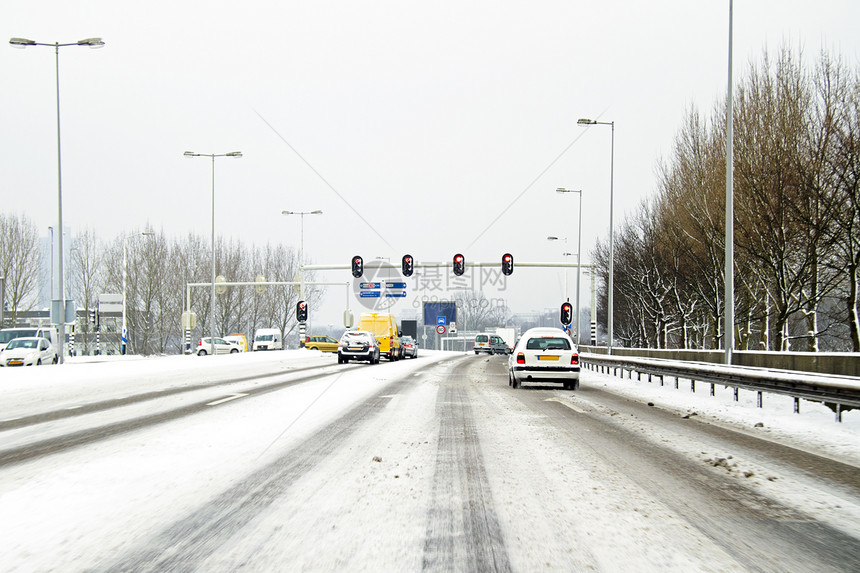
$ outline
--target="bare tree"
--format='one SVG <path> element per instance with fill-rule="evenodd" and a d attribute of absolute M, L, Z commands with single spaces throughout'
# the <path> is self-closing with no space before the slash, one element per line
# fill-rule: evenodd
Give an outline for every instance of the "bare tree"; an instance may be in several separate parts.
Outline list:
<path fill-rule="evenodd" d="M 75 247 L 71 252 L 72 268 L 76 271 L 72 280 L 72 295 L 86 311 L 97 308 L 98 302 L 98 295 L 103 287 L 103 246 L 93 231 L 84 228 L 74 239 Z M 90 350 L 90 335 L 93 330 L 93 325 L 86 318 L 80 326 L 83 336 L 84 353 L 88 354 Z"/>
<path fill-rule="evenodd" d="M 5 290 L 7 301 L 0 301 L 0 304 L 8 303 L 12 324 L 17 318 L 18 312 L 31 310 L 36 304 L 36 293 L 41 259 L 38 247 L 38 232 L 34 224 L 24 215 L 20 217 L 0 215 L 0 243 L 3 247 L 0 251 L 0 275 L 5 276 Z"/>

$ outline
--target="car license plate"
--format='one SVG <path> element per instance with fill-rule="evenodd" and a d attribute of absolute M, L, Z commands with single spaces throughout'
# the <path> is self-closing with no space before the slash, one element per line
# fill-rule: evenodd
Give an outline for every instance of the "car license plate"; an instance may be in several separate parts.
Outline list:
<path fill-rule="evenodd" d="M 363 350 L 363 348 L 358 346 L 351 346 L 347 348 L 351 351 L 359 351 Z"/>
<path fill-rule="evenodd" d="M 542 355 L 538 356 L 539 361 L 540 360 L 547 361 L 558 361 L 559 357 L 556 355 Z"/>
<path fill-rule="evenodd" d="M 23 361 L 22 360 L 14 359 L 9 361 L 9 365 L 22 365 L 23 363 Z"/>

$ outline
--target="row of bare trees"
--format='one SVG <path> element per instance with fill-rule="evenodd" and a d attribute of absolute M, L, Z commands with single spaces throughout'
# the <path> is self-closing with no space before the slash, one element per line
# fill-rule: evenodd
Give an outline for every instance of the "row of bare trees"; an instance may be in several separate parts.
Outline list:
<path fill-rule="evenodd" d="M 195 235 L 172 239 L 161 233 L 139 229 L 107 242 L 102 241 L 89 229 L 72 238 L 68 265 L 66 298 L 75 300 L 77 308 L 92 309 L 97 308 L 99 293 L 123 293 L 123 259 L 127 261 L 125 285 L 129 346 L 133 352 L 143 354 L 166 354 L 182 352 L 184 337 L 180 319 L 186 305 L 187 284 L 209 282 L 211 277 L 211 246 L 208 240 Z M 214 314 L 217 336 L 239 331 L 251 337 L 257 328 L 277 327 L 287 335 L 296 328 L 295 308 L 299 295 L 296 287 L 272 284 L 261 293 L 254 287 L 227 287 L 226 292 L 216 296 Z M 0 256 L 0 270 L 7 278 L 7 321 L 14 323 L 16 312 L 36 308 L 39 270 L 41 266 L 36 227 L 25 217 L 0 217 L 0 234 L 4 247 Z M 240 241 L 217 239 L 215 252 L 216 271 L 230 282 L 252 281 L 260 274 L 269 282 L 294 282 L 299 273 L 298 257 L 294 249 L 280 245 L 247 246 Z M 190 293 L 190 309 L 197 314 L 197 326 L 192 332 L 193 340 L 210 333 L 209 324 L 211 297 L 209 288 L 191 288 Z M 83 340 L 84 352 L 91 352 L 93 325 L 84 319 L 76 327 Z M 324 289 L 307 285 L 306 297 L 312 309 L 322 299 Z M 305 281 L 313 281 L 312 273 L 306 273 Z"/>
<path fill-rule="evenodd" d="M 860 264 L 860 70 L 822 52 L 814 65 L 803 65 L 801 56 L 784 47 L 774 59 L 765 54 L 761 62 L 751 64 L 734 95 L 734 170 L 735 338 L 739 349 L 860 352 L 860 322 L 858 318 L 858 284 Z M 696 109 L 689 112 L 677 135 L 670 156 L 659 164 L 658 193 L 647 200 L 626 220 L 616 236 L 614 324 L 620 344 L 661 348 L 721 348 L 723 340 L 722 319 L 724 313 L 726 106 L 722 101 L 707 120 Z M 602 313 L 605 321 L 608 245 L 602 241 L 595 250 L 595 261 L 603 271 Z"/>

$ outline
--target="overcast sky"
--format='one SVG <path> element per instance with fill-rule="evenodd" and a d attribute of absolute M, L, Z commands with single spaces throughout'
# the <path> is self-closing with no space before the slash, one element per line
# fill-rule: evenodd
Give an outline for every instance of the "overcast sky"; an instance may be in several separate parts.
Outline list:
<path fill-rule="evenodd" d="M 98 51 L 76 46 L 60 49 L 60 78 L 64 221 L 73 234 L 88 226 L 105 241 L 147 224 L 174 237 L 192 232 L 208 238 L 211 231 L 211 160 L 184 158 L 182 152 L 219 153 L 242 151 L 242 159 L 220 158 L 215 166 L 216 234 L 256 244 L 284 242 L 299 247 L 299 218 L 281 216 L 281 210 L 324 210 L 323 215 L 304 218 L 305 257 L 318 264 L 347 264 L 353 254 L 398 260 L 407 251 L 420 261 L 449 261 L 459 251 L 470 261 L 495 261 L 507 250 L 519 261 L 561 260 L 562 251 L 576 252 L 578 196 L 555 194 L 557 186 L 583 190 L 583 263 L 597 238 L 608 235 L 611 133 L 609 126 L 578 127 L 576 120 L 583 117 L 615 122 L 615 224 L 655 189 L 655 164 L 666 155 L 687 110 L 694 106 L 708 113 L 726 93 L 729 0 L 460 2 L 358 1 L 220 1 L 69 1 L 6 2 L 0 12 L 2 38 L 21 37 L 49 44 L 101 36 L 107 45 Z M 57 216 L 56 63 L 52 47 L 0 50 L 2 124 L 0 178 L 3 214 L 26 214 L 47 235 Z M 802 48 L 810 62 L 823 47 L 856 65 L 860 51 L 860 4 L 854 0 L 736 0 L 734 7 L 735 79 L 742 77 L 749 62 L 785 43 Z M 486 291 L 488 297 L 507 297 L 517 312 L 556 306 L 563 295 L 561 273 L 518 268 L 504 292 Z M 335 288 L 322 315 L 327 322 L 339 323 L 344 296 Z M 345 272 L 324 272 L 321 280 L 350 280 Z M 568 247 L 546 241 L 548 235 L 568 236 Z"/>

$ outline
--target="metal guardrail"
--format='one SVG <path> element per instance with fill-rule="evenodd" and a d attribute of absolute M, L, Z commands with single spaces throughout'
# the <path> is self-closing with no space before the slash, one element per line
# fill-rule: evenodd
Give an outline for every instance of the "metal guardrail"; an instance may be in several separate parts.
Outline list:
<path fill-rule="evenodd" d="M 841 422 L 843 408 L 860 408 L 860 379 L 851 377 L 826 375 L 804 372 L 784 371 L 690 362 L 686 363 L 656 359 L 635 358 L 587 353 L 581 353 L 580 359 L 584 367 L 603 373 L 608 372 L 615 376 L 620 369 L 622 378 L 627 370 L 631 379 L 634 371 L 640 381 L 642 374 L 647 374 L 649 383 L 652 377 L 659 377 L 662 386 L 666 377 L 674 377 L 676 389 L 680 379 L 689 380 L 693 392 L 697 382 L 710 384 L 710 396 L 715 394 L 715 385 L 719 384 L 733 388 L 735 402 L 740 388 L 757 392 L 757 406 L 762 408 L 762 394 L 766 392 L 787 395 L 794 398 L 794 412 L 798 414 L 800 399 L 834 404 L 836 422 Z"/>

